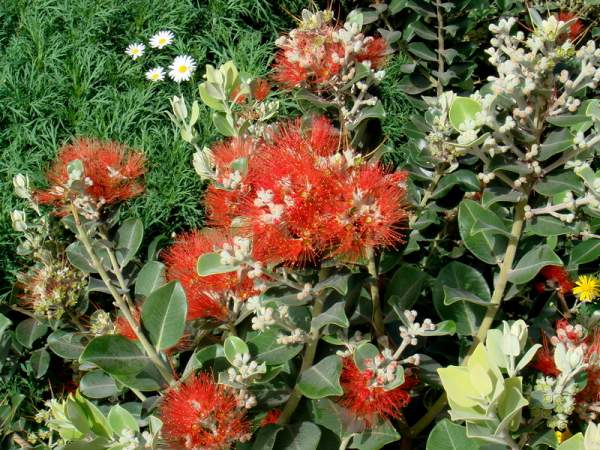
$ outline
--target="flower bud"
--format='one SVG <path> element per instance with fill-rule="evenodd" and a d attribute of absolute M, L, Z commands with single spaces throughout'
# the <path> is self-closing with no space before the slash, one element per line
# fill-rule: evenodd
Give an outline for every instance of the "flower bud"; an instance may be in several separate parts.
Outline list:
<path fill-rule="evenodd" d="M 188 113 L 185 101 L 182 97 L 174 96 L 170 101 L 174 116 L 181 122 L 185 121 L 188 115 Z"/>
<path fill-rule="evenodd" d="M 11 212 L 11 217 L 13 229 L 18 232 L 22 232 L 26 231 L 27 227 L 26 219 L 26 215 L 24 211 L 16 210 Z"/>
<path fill-rule="evenodd" d="M 13 183 L 15 194 L 20 198 L 26 198 L 24 199 L 30 198 L 30 194 L 29 183 L 28 177 L 23 175 L 19 173 L 13 177 Z"/>

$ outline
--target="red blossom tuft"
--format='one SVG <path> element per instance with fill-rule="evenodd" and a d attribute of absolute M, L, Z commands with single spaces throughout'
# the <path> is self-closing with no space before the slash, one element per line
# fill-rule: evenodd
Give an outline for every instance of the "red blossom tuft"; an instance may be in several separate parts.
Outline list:
<path fill-rule="evenodd" d="M 255 100 L 261 102 L 267 97 L 271 90 L 271 86 L 267 80 L 260 78 L 255 79 L 251 85 L 251 93 Z"/>
<path fill-rule="evenodd" d="M 118 334 L 131 340 L 137 340 L 138 338 L 134 330 L 124 316 L 118 315 L 115 321 L 115 329 Z M 138 308 L 132 309 L 132 316 L 135 322 L 139 325 L 140 323 L 140 312 Z"/>
<path fill-rule="evenodd" d="M 572 290 L 575 285 L 573 283 L 570 279 L 569 275 L 565 268 L 561 266 L 552 265 L 546 266 L 540 271 L 540 275 L 547 280 L 547 284 L 549 284 L 551 288 L 556 289 L 563 294 L 569 294 Z M 535 288 L 539 290 L 539 287 Z"/>
<path fill-rule="evenodd" d="M 566 23 L 573 19 L 577 19 L 570 25 L 569 32 L 569 37 L 572 41 L 576 39 L 584 32 L 585 26 L 579 18 L 577 18 L 577 15 L 571 12 L 560 12 L 556 15 L 558 20 Z"/>
<path fill-rule="evenodd" d="M 365 38 L 366 44 L 361 49 L 356 59 L 361 62 L 370 61 L 372 69 L 378 69 L 384 66 L 386 62 L 388 54 L 390 53 L 390 49 L 385 39 L 383 38 Z"/>
<path fill-rule="evenodd" d="M 145 172 L 144 164 L 145 158 L 141 153 L 130 151 L 123 145 L 109 141 L 105 142 L 86 138 L 81 138 L 68 145 L 62 147 L 57 158 L 47 173 L 47 178 L 51 186 L 48 190 L 36 192 L 36 200 L 43 204 L 62 206 L 69 200 L 70 192 L 64 187 L 69 178 L 67 169 L 70 162 L 77 160 L 82 162 L 86 179 L 85 193 L 97 202 L 104 204 L 112 204 L 132 198 L 142 193 L 144 189 L 143 184 L 138 180 Z M 66 210 L 58 211 L 58 215 L 66 215 Z"/>
<path fill-rule="evenodd" d="M 162 434 L 164 438 L 173 448 L 183 449 L 225 450 L 229 448 L 238 441 L 246 441 L 250 436 L 250 426 L 246 419 L 244 410 L 239 408 L 233 389 L 227 386 L 217 384 L 206 372 L 196 376 L 191 376 L 186 381 L 175 387 L 169 388 L 166 392 L 159 407 L 160 417 L 163 422 Z"/>
<path fill-rule="evenodd" d="M 350 410 L 359 418 L 365 421 L 368 427 L 374 425 L 377 420 L 384 420 L 390 418 L 398 419 L 402 416 L 401 409 L 407 406 L 412 401 L 408 390 L 417 383 L 416 378 L 407 376 L 404 384 L 396 388 L 386 391 L 383 387 L 373 386 L 373 373 L 369 370 L 361 371 L 350 357 L 343 360 L 343 368 L 340 380 L 344 393 L 340 400 L 340 404 Z"/>
<path fill-rule="evenodd" d="M 546 375 L 555 377 L 559 375 L 560 373 L 556 366 L 554 361 L 553 350 L 550 346 L 549 339 L 544 335 L 542 335 L 542 347 L 537 353 L 534 361 L 532 367 L 537 370 Z"/>
<path fill-rule="evenodd" d="M 166 275 L 168 281 L 179 280 L 186 294 L 188 305 L 187 319 L 192 320 L 200 318 L 211 318 L 219 320 L 225 320 L 228 314 L 227 303 L 229 299 L 234 298 L 243 301 L 256 294 L 252 280 L 246 277 L 241 280 L 236 272 L 206 276 L 199 276 L 196 270 L 198 258 L 203 254 L 219 250 L 225 243 L 229 243 L 230 239 L 224 232 L 214 229 L 208 229 L 203 231 L 193 231 L 179 236 L 174 244 L 165 251 L 163 258 L 167 266 Z"/>
<path fill-rule="evenodd" d="M 261 428 L 271 424 L 277 424 L 278 421 L 281 414 L 281 410 L 279 409 L 271 409 L 273 410 L 269 410 L 263 419 L 260 424 Z"/>

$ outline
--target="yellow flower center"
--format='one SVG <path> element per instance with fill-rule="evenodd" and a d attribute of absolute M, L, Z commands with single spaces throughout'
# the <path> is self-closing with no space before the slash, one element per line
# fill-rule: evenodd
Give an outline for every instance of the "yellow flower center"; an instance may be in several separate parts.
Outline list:
<path fill-rule="evenodd" d="M 188 71 L 188 67 L 184 65 L 180 65 L 182 66 L 179 66 L 178 70 L 180 73 L 184 73 Z"/>
<path fill-rule="evenodd" d="M 159 38 L 159 44 L 162 45 L 166 44 L 166 39 L 164 38 Z"/>

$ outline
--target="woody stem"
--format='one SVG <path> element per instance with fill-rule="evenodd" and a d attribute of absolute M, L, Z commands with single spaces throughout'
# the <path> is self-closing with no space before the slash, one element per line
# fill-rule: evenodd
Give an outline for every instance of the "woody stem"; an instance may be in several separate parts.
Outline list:
<path fill-rule="evenodd" d="M 81 223 L 76 207 L 71 205 L 71 211 L 77 231 L 77 237 L 82 243 L 95 268 L 114 299 L 117 306 L 129 324 L 149 358 L 157 368 L 167 383 L 173 383 L 174 379 L 172 374 L 168 367 L 142 332 L 138 324 L 134 319 L 128 305 L 131 301 L 126 294 L 121 295 L 115 288 L 109 276 L 96 254 L 86 232 Z"/>
<path fill-rule="evenodd" d="M 278 424 L 282 425 L 287 423 L 296 409 L 302 397 L 298 387 L 298 383 L 303 373 L 312 366 L 316 353 L 318 342 L 320 338 L 320 332 L 319 327 L 311 326 L 307 344 L 302 363 L 295 386 L 287 402 L 284 407 L 278 420 Z M 316 298 L 313 306 L 312 317 L 314 318 L 320 315 L 323 311 L 325 299 L 327 295 L 326 291 L 322 291 Z M 320 279 L 324 279 L 323 270 L 320 275 Z"/>
<path fill-rule="evenodd" d="M 379 339 L 385 336 L 385 331 L 384 324 L 378 281 L 379 276 L 373 247 L 369 247 L 367 250 L 367 256 L 368 262 L 367 267 L 368 271 L 371 276 L 370 290 L 373 306 L 373 324 L 376 337 Z"/>

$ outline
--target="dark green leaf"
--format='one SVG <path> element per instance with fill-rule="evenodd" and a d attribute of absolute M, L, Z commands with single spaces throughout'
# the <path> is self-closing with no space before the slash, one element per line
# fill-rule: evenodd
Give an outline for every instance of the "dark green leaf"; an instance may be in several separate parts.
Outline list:
<path fill-rule="evenodd" d="M 567 234 L 574 234 L 575 232 L 573 225 L 567 224 L 551 216 L 544 215 L 534 217 L 533 219 L 527 222 L 524 232 L 525 236 L 535 235 L 544 237 L 557 236 Z"/>
<path fill-rule="evenodd" d="M 80 358 L 81 362 L 89 362 L 94 364 L 101 368 L 108 373 L 116 375 L 131 376 L 141 372 L 148 365 L 149 361 L 148 357 L 143 353 L 133 341 L 119 335 L 109 335 L 98 337 L 92 340 L 86 347 Z"/>
<path fill-rule="evenodd" d="M 480 190 L 480 182 L 476 175 L 469 170 L 461 169 L 442 177 L 431 196 L 432 199 L 436 199 L 441 198 L 447 194 L 455 186 L 461 186 L 465 192 L 475 192 Z"/>
<path fill-rule="evenodd" d="M 35 351 L 31 352 L 30 363 L 33 370 L 35 378 L 39 379 L 45 375 L 48 369 L 50 361 L 50 354 L 44 349 L 39 349 Z"/>
<path fill-rule="evenodd" d="M 318 426 L 309 422 L 302 422 L 297 424 L 289 425 L 281 430 L 277 438 L 277 442 L 275 448 L 278 450 L 316 450 L 321 436 L 321 431 Z"/>
<path fill-rule="evenodd" d="M 314 291 L 318 292 L 325 289 L 334 289 L 342 295 L 346 295 L 348 290 L 348 283 L 349 279 L 352 274 L 336 274 L 318 283 L 314 287 Z"/>
<path fill-rule="evenodd" d="M 581 242 L 574 247 L 570 253 L 571 257 L 570 262 L 571 265 L 585 264 L 597 260 L 600 256 L 600 239 L 591 239 L 586 241 Z"/>
<path fill-rule="evenodd" d="M 73 332 L 68 332 L 61 330 L 56 330 L 47 337 L 47 342 L 51 350 L 57 355 L 65 359 L 74 360 L 78 359 L 85 348 L 83 335 Z"/>
<path fill-rule="evenodd" d="M 350 325 L 347 317 L 345 313 L 345 302 L 341 301 L 336 303 L 332 306 L 326 311 L 322 313 L 318 316 L 312 319 L 311 327 L 318 330 L 326 325 L 331 324 L 346 328 Z"/>
<path fill-rule="evenodd" d="M 142 221 L 137 218 L 129 218 L 123 222 L 117 231 L 116 235 L 117 245 L 117 250 L 116 254 L 119 265 L 123 267 L 135 256 L 143 240 L 144 229 Z"/>
<path fill-rule="evenodd" d="M 425 44 L 421 42 L 411 42 L 408 46 L 408 51 L 414 55 L 424 60 L 429 61 L 437 61 L 437 55 Z"/>
<path fill-rule="evenodd" d="M 390 422 L 387 420 L 375 427 L 359 434 L 355 435 L 349 448 L 364 450 L 378 450 L 390 443 L 399 440 L 401 436 L 395 429 Z"/>
<path fill-rule="evenodd" d="M 135 294 L 147 297 L 154 291 L 166 283 L 165 272 L 165 267 L 163 263 L 156 261 L 150 261 L 143 266 L 138 275 L 135 284 Z"/>
<path fill-rule="evenodd" d="M 252 450 L 273 450 L 278 433 L 284 428 L 278 425 L 271 424 L 265 427 L 261 427 L 256 435 L 254 442 L 252 446 Z"/>
<path fill-rule="evenodd" d="M 272 365 L 277 365 L 285 363 L 297 355 L 303 348 L 302 344 L 287 345 L 278 343 L 277 340 L 281 332 L 275 328 L 270 328 L 265 331 L 257 334 L 249 340 L 247 342 L 252 354 L 256 356 L 257 361 Z"/>
<path fill-rule="evenodd" d="M 149 296 L 143 305 L 141 316 L 143 326 L 148 331 L 151 340 L 158 350 L 163 350 L 176 345 L 179 340 L 182 336 L 184 331 L 187 312 L 187 302 L 185 293 L 179 282 L 173 281 L 155 290 Z"/>
<path fill-rule="evenodd" d="M 567 191 L 571 191 L 582 196 L 584 190 L 583 183 L 581 179 L 571 170 L 567 170 L 560 173 L 546 176 L 534 185 L 534 190 L 539 193 L 548 197 Z"/>
<path fill-rule="evenodd" d="M 459 229 L 461 237 L 468 250 L 481 260 L 489 264 L 495 265 L 502 260 L 508 240 L 504 235 L 491 231 L 485 231 L 474 233 L 472 230 L 480 220 L 480 214 L 483 208 L 478 204 L 471 200 L 463 200 L 459 207 Z M 488 210 L 484 210 L 491 214 L 495 214 Z M 488 214 L 485 216 L 489 219 L 491 216 Z"/>
<path fill-rule="evenodd" d="M 66 252 L 67 257 L 70 263 L 75 267 L 81 271 L 87 273 L 96 273 L 97 271 L 92 262 L 85 248 L 81 242 L 77 241 L 72 243 L 67 247 Z"/>
<path fill-rule="evenodd" d="M 558 153 L 560 153 L 572 147 L 574 135 L 567 129 L 563 129 L 554 131 L 549 134 L 541 145 L 538 157 L 536 158 L 540 161 L 544 161 Z"/>
<path fill-rule="evenodd" d="M 466 432 L 466 427 L 453 423 L 448 419 L 443 419 L 435 425 L 428 438 L 427 443 L 426 450 L 478 450 L 479 448 L 476 442 L 468 438 Z"/>
<path fill-rule="evenodd" d="M 562 260 L 546 245 L 542 245 L 531 250 L 522 257 L 514 268 L 509 272 L 508 279 L 511 282 L 517 284 L 522 284 L 532 280 L 543 267 L 550 265 L 557 265 L 562 266 Z"/>
<path fill-rule="evenodd" d="M 338 396 L 343 394 L 343 390 L 339 382 L 342 366 L 342 362 L 340 357 L 336 355 L 332 355 L 324 358 L 315 365 L 306 370 L 300 375 L 300 379 L 297 386 L 300 392 L 305 396 L 312 399 L 316 399 L 331 396 Z"/>
<path fill-rule="evenodd" d="M 112 377 L 106 373 L 100 370 L 95 370 L 85 374 L 81 379 L 79 384 L 79 388 L 82 394 L 90 398 L 98 399 L 110 397 L 118 394 L 120 391 Z"/>
<path fill-rule="evenodd" d="M 18 342 L 22 345 L 28 348 L 31 348 L 34 342 L 41 337 L 45 335 L 49 328 L 44 324 L 32 318 L 30 318 L 22 321 L 18 324 L 15 330 L 15 337 Z"/>

